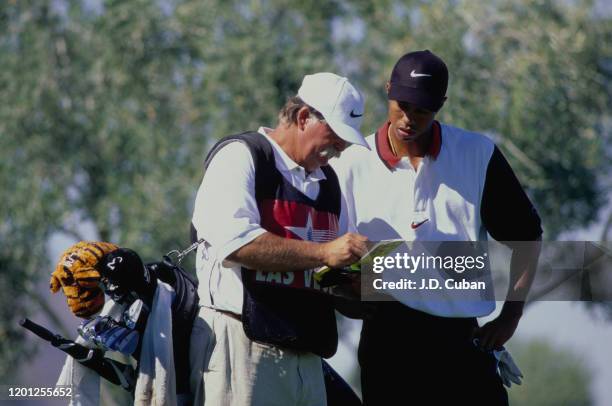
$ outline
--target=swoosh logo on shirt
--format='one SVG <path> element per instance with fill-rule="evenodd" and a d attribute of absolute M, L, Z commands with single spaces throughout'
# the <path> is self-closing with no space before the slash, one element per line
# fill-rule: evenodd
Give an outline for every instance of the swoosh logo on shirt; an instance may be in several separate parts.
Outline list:
<path fill-rule="evenodd" d="M 411 224 L 411 228 L 414 229 L 418 228 L 419 227 L 423 224 L 429 220 L 430 219 L 426 219 L 422 221 L 417 223 L 413 221 Z"/>
<path fill-rule="evenodd" d="M 414 78 L 419 77 L 430 77 L 433 76 L 429 74 L 417 73 L 415 71 L 415 70 L 413 70 L 410 72 L 410 76 Z"/>
<path fill-rule="evenodd" d="M 355 114 L 353 109 L 350 113 L 350 117 L 354 118 L 363 116 L 363 112 L 362 114 Z"/>

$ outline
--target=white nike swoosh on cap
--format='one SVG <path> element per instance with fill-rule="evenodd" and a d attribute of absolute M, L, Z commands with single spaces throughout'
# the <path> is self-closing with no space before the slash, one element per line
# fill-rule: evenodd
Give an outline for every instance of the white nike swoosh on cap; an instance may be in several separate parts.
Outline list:
<path fill-rule="evenodd" d="M 410 72 L 410 76 L 414 78 L 415 77 L 430 77 L 433 75 L 420 73 L 415 73 L 415 70 L 413 70 Z"/>

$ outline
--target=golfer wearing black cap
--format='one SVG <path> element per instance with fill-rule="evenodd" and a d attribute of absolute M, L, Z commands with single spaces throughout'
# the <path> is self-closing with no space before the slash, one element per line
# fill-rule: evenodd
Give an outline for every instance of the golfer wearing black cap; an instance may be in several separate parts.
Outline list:
<path fill-rule="evenodd" d="M 398 238 L 407 241 L 486 241 L 487 233 L 497 240 L 505 242 L 513 251 L 507 299 L 498 317 L 479 328 L 476 318 L 490 314 L 496 308 L 492 291 L 465 291 L 465 300 L 448 299 L 446 289 L 416 292 L 388 291 L 395 301 L 377 303 L 374 313 L 364 320 L 359 350 L 364 405 L 443 404 L 504 405 L 509 401 L 502 382 L 507 383 L 506 377 L 497 373 L 497 364 L 493 350 L 499 350 L 515 332 L 536 267 L 542 230 L 539 217 L 507 162 L 493 142 L 485 136 L 438 122 L 435 117 L 446 101 L 448 71 L 445 63 L 432 52 L 427 50 L 404 54 L 395 65 L 386 88 L 388 96 L 388 117 L 376 132 L 367 138 L 371 151 L 350 148 L 333 165 L 338 174 L 348 206 L 349 220 L 358 232 L 373 241 Z M 486 280 L 490 275 L 487 270 L 478 276 Z M 516 241 L 532 241 L 520 245 Z"/>

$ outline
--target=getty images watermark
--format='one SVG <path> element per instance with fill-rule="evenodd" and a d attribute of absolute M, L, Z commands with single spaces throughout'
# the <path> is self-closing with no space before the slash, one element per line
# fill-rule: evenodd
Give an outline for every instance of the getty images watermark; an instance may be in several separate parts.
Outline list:
<path fill-rule="evenodd" d="M 379 274 L 385 271 L 401 270 L 413 274 L 417 272 L 427 272 L 432 273 L 440 270 L 446 273 L 451 272 L 462 274 L 467 271 L 484 272 L 487 268 L 487 259 L 488 253 L 485 252 L 478 256 L 466 255 L 427 255 L 422 252 L 416 255 L 412 255 L 405 252 L 397 252 L 393 255 L 377 256 L 372 257 L 372 272 Z M 372 287 L 377 290 L 396 289 L 421 290 L 444 289 L 475 289 L 482 290 L 486 289 L 486 283 L 482 281 L 475 281 L 462 278 L 458 279 L 446 278 L 442 281 L 436 278 L 428 277 L 422 277 L 415 280 L 407 278 L 401 278 L 397 281 L 386 281 L 382 278 L 374 278 Z"/>
<path fill-rule="evenodd" d="M 466 301 L 505 300 L 508 290 L 512 252 L 509 247 L 529 252 L 530 242 L 400 242 L 396 241 L 385 250 L 385 242 L 376 243 L 379 254 L 375 250 L 361 265 L 361 300 L 374 301 L 385 301 L 400 297 L 407 300 L 435 300 L 439 301 L 456 300 Z M 570 242 L 542 242 L 535 278 L 527 300 L 592 301 L 612 300 L 612 244 L 608 242 L 574 241 Z"/>

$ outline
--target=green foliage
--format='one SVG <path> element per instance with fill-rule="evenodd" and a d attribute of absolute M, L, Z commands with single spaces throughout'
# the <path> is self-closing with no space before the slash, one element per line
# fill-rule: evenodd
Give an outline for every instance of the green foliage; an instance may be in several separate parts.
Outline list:
<path fill-rule="evenodd" d="M 593 400 L 589 390 L 591 379 L 591 374 L 582 361 L 577 355 L 569 351 L 556 348 L 543 341 L 536 341 L 513 343 L 511 350 L 513 357 L 524 375 L 523 383 L 519 386 L 514 385 L 508 390 L 509 394 L 510 404 L 518 406 L 531 406 L 566 405 L 585 406 L 593 404 Z"/>
<path fill-rule="evenodd" d="M 182 42 L 189 44 L 191 65 L 188 72 L 188 80 L 199 84 L 193 88 L 194 107 L 203 115 L 204 131 L 206 135 L 217 138 L 223 135 L 257 128 L 262 124 L 273 125 L 279 108 L 289 96 L 295 94 L 304 74 L 325 70 L 335 70 L 336 66 L 332 63 L 333 47 L 328 40 L 331 36 L 331 22 L 337 7 L 333 1 L 320 5 L 315 2 L 304 2 L 296 3 L 284 0 L 246 2 L 232 1 L 179 2 L 175 11 L 176 23 L 179 28 Z"/>
<path fill-rule="evenodd" d="M 94 225 L 99 238 L 135 249 L 148 261 L 188 243 L 188 227 L 195 192 L 202 175 L 202 163 L 208 144 L 223 135 L 275 124 L 277 111 L 287 97 L 295 93 L 304 74 L 331 70 L 349 76 L 368 96 L 364 132 L 370 133 L 387 117 L 384 84 L 396 59 L 406 51 L 428 48 L 444 57 L 452 71 L 448 103 L 440 114 L 444 122 L 494 134 L 534 198 L 550 235 L 593 220 L 603 197 L 598 193 L 598 176 L 606 171 L 603 147 L 609 136 L 602 122 L 610 110 L 610 72 L 605 59 L 610 57 L 610 18 L 592 15 L 590 2 L 514 1 L 487 2 L 323 1 L 249 0 L 104 1 L 99 11 L 80 0 L 11 0 L 0 3 L 0 145 L 0 289 L 14 293 L 0 298 L 0 355 L 0 379 L 27 353 L 10 349 L 23 336 L 16 326 L 16 305 L 24 315 L 45 305 L 45 299 L 34 293 L 34 281 L 46 280 L 51 270 L 46 243 L 56 231 L 81 240 L 84 221 Z"/>
<path fill-rule="evenodd" d="M 565 2 L 524 0 L 483 2 L 434 0 L 410 5 L 395 3 L 385 9 L 386 18 L 382 19 L 373 5 L 373 16 L 359 16 L 359 7 L 344 17 L 347 24 L 365 21 L 365 34 L 357 41 L 346 40 L 346 57 L 359 60 L 357 70 L 350 72 L 367 91 L 369 103 L 366 127 L 370 132 L 386 118 L 383 87 L 398 56 L 413 50 L 430 49 L 444 59 L 450 70 L 448 100 L 439 115 L 441 120 L 453 125 L 488 134 L 498 143 L 534 200 L 543 220 L 546 238 L 553 239 L 562 231 L 585 227 L 594 220 L 606 196 L 601 194 L 601 176 L 609 173 L 610 151 L 603 146 L 610 142 L 609 112 L 612 100 L 610 59 L 612 55 L 610 16 L 593 16 L 592 1 Z M 360 58 L 364 53 L 372 58 Z"/>
<path fill-rule="evenodd" d="M 0 308 L 14 309 L 15 302 L 21 304 L 18 311 L 1 318 L 3 345 L 0 379 L 15 365 L 4 360 L 16 360 L 28 354 L 3 348 L 18 341 L 3 339 L 23 336 L 15 321 L 29 312 L 38 299 L 44 310 L 44 299 L 34 292 L 34 280 L 47 279 L 51 271 L 46 244 L 53 232 L 62 232 L 76 239 L 82 239 L 80 222 L 89 221 L 96 225 L 100 239 L 135 248 L 146 260 L 156 259 L 163 253 L 187 243 L 190 206 L 196 182 L 190 175 L 200 166 L 204 148 L 204 139 L 194 139 L 185 146 L 182 139 L 194 134 L 183 132 L 180 124 L 182 88 L 172 80 L 179 54 L 171 42 L 164 44 L 160 39 L 166 36 L 168 23 L 158 8 L 148 2 L 107 4 L 103 15 L 97 18 L 85 14 L 79 3 L 73 3 L 64 15 L 51 8 L 60 2 L 3 3 L 0 10 L 2 24 L 0 93 L 7 102 L 0 110 L 0 183 L 3 191 L 2 218 L 0 225 L 2 286 L 12 286 L 3 291 Z"/>

